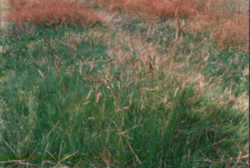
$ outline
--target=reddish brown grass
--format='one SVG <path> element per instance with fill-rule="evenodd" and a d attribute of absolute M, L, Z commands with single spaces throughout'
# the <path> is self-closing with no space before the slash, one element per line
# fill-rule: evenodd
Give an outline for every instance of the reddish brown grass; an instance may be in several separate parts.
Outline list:
<path fill-rule="evenodd" d="M 204 5 L 195 17 L 193 22 L 191 22 L 189 27 L 194 30 L 204 31 L 211 35 L 213 39 L 222 49 L 229 48 L 233 48 L 242 50 L 246 52 L 248 51 L 249 39 L 249 22 L 248 11 L 233 11 L 225 8 L 226 0 L 209 0 L 206 2 L 211 2 Z M 232 1 L 232 5 L 236 8 L 242 6 L 242 2 L 236 1 Z"/>
<path fill-rule="evenodd" d="M 248 37 L 249 31 L 248 27 L 249 23 L 248 16 L 248 12 L 234 13 L 236 12 L 225 8 L 225 4 L 229 2 L 226 0 L 204 0 L 206 1 L 198 0 L 93 0 L 111 10 L 120 9 L 124 10 L 128 12 L 135 13 L 143 17 L 155 16 L 162 17 L 184 19 L 188 19 L 189 21 L 186 27 L 191 30 L 206 32 L 211 35 L 214 41 L 222 48 L 229 47 L 236 47 L 246 51 L 248 50 Z M 12 10 L 9 15 L 10 20 L 15 22 L 20 26 L 27 22 L 50 25 L 59 23 L 68 24 L 86 24 L 100 20 L 94 13 L 94 11 L 83 4 L 79 4 L 76 0 L 10 0 Z M 240 1 L 234 1 L 230 2 L 235 6 L 242 6 Z"/>
<path fill-rule="evenodd" d="M 241 49 L 247 51 L 248 49 L 248 36 L 249 32 L 248 25 L 248 12 L 241 12 L 238 14 L 234 11 L 225 8 L 225 5 L 229 3 L 237 8 L 238 7 L 242 6 L 242 1 L 232 1 L 230 2 L 226 0 L 204 0 L 206 1 L 198 0 L 94 0 L 97 2 L 112 10 L 117 9 L 122 9 L 129 12 L 140 14 L 140 16 L 147 17 L 153 15 L 161 17 L 187 19 L 190 21 L 188 27 L 193 30 L 200 31 L 204 31 L 212 35 L 214 41 L 218 43 L 222 48 L 229 47 L 237 46 Z"/>
<path fill-rule="evenodd" d="M 193 5 L 192 3 L 194 0 L 185 1 L 179 0 L 153 0 L 155 1 L 147 0 L 96 0 L 97 3 L 100 3 L 112 10 L 117 9 L 124 9 L 127 11 L 139 12 L 143 12 L 146 15 L 150 13 L 152 16 L 152 14 L 158 16 L 167 16 L 172 17 L 176 15 L 177 9 L 179 17 L 189 17 L 193 15 L 194 15 L 195 10 L 190 10 Z"/>
<path fill-rule="evenodd" d="M 249 35 L 249 23 L 248 16 L 247 12 L 242 14 L 232 15 L 232 19 L 230 19 L 222 18 L 219 24 L 210 30 L 212 30 L 212 35 L 214 40 L 220 47 L 225 48 L 234 47 L 232 48 L 240 49 L 247 52 L 248 51 Z"/>
<path fill-rule="evenodd" d="M 48 25 L 61 24 L 86 24 L 97 21 L 98 19 L 93 10 L 87 7 L 86 5 L 77 3 L 76 1 L 56 0 L 10 0 L 10 4 L 12 9 L 8 17 L 15 23 L 20 26 L 27 22 L 32 23 Z"/>

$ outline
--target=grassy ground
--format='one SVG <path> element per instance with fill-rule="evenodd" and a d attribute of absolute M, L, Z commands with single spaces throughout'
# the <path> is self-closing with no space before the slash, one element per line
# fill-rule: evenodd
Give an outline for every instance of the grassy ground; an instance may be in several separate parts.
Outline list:
<path fill-rule="evenodd" d="M 248 167 L 248 67 L 248 55 L 244 51 L 232 49 L 220 49 L 207 34 L 200 32 L 185 32 L 176 38 L 176 28 L 171 25 L 172 21 L 167 19 L 155 19 L 151 21 L 121 11 L 111 12 L 103 8 L 95 7 L 98 16 L 102 18 L 101 22 L 84 26 L 69 25 L 59 26 L 29 25 L 20 29 L 14 25 L 9 27 L 8 33 L 1 32 L 0 43 L 0 166 L 7 167 L 136 167 L 178 167 L 182 168 L 199 167 Z"/>

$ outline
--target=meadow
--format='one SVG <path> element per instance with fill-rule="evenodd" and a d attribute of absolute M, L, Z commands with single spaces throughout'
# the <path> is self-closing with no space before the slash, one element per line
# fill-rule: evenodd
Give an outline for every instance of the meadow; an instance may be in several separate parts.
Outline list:
<path fill-rule="evenodd" d="M 9 0 L 11 8 L 6 17 L 10 23 L 5 30 L 0 31 L 0 167 L 13 168 L 51 167 L 55 168 L 84 167 L 99 168 L 103 167 L 168 168 L 249 168 L 249 141 L 248 90 L 249 84 L 248 11 L 246 7 L 247 1 L 221 0 L 192 0 L 188 1 L 178 0 L 157 0 L 153 1 L 143 0 L 49 0 Z"/>

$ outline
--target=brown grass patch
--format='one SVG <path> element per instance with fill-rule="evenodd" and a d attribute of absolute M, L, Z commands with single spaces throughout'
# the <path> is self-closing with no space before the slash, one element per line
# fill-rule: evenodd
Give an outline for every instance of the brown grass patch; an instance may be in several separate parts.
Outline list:
<path fill-rule="evenodd" d="M 171 0 L 156 0 L 152 1 L 148 0 L 94 0 L 98 3 L 99 3 L 112 10 L 117 9 L 123 9 L 127 11 L 130 11 L 140 13 L 146 16 L 153 15 L 151 14 L 158 16 L 167 16 L 172 17 L 176 15 L 177 8 L 178 10 L 178 15 L 181 17 L 189 17 L 193 15 L 195 11 L 191 8 L 193 6 L 192 2 L 195 0 L 184 1 L 176 0 L 169 1 Z"/>
<path fill-rule="evenodd" d="M 90 9 L 87 5 L 78 3 L 76 1 L 56 0 L 10 0 L 10 4 L 12 9 L 9 15 L 10 20 L 17 24 L 21 26 L 25 23 L 29 22 L 32 23 L 48 25 L 59 24 L 87 24 L 91 22 L 95 22 L 99 20 L 92 9 Z"/>
<path fill-rule="evenodd" d="M 248 4 L 247 1 L 242 0 L 237 1 L 221 0 L 158 0 L 151 1 L 153 0 L 94 0 L 98 3 L 103 5 L 111 10 L 120 9 L 130 12 L 135 13 L 143 17 L 147 17 L 154 16 L 171 18 L 186 19 L 190 20 L 186 27 L 192 30 L 199 31 L 203 31 L 208 33 L 212 35 L 214 41 L 219 44 L 220 47 L 225 48 L 231 47 L 234 48 L 236 47 L 246 51 L 248 50 L 248 37 L 249 31 L 248 26 L 249 22 L 248 17 L 248 9 L 241 9 Z"/>
<path fill-rule="evenodd" d="M 232 19 L 230 19 L 222 18 L 221 21 L 218 26 L 214 27 L 213 31 L 212 31 L 215 42 L 221 46 L 222 47 L 227 48 L 231 46 L 235 48 L 242 49 L 240 50 L 248 51 L 249 35 L 249 24 L 248 15 L 246 12 L 245 14 L 243 13 L 244 14 L 232 15 Z"/>

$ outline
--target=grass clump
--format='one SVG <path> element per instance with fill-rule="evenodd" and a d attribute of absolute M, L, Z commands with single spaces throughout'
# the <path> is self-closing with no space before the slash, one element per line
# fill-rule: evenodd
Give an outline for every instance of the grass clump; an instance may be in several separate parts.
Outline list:
<path fill-rule="evenodd" d="M 107 42 L 92 36 L 96 30 L 88 27 L 82 28 L 72 26 L 64 27 L 45 27 L 36 26 L 20 30 L 15 28 L 7 34 L 1 34 L 1 44 L 3 48 L 0 57 L 1 61 L 0 72 L 4 78 L 0 78 L 0 147 L 1 151 L 0 164 L 6 167 L 51 167 L 55 166 L 80 167 L 172 167 L 213 167 L 246 166 L 248 123 L 246 115 L 240 110 L 236 110 L 226 103 L 226 99 L 218 101 L 211 100 L 205 93 L 200 93 L 196 90 L 195 85 L 184 85 L 180 76 L 167 70 L 149 67 L 151 61 L 139 52 L 133 52 L 125 46 L 118 48 L 124 52 L 111 52 L 114 46 L 108 46 Z"/>
<path fill-rule="evenodd" d="M 208 81 L 211 81 L 210 85 L 215 83 L 226 89 L 231 89 L 233 94 L 238 95 L 248 91 L 248 86 L 244 84 L 245 78 L 247 74 L 243 75 L 243 71 L 248 67 L 249 61 L 249 55 L 242 50 L 232 49 L 223 49 L 214 43 L 213 42 L 213 38 L 209 37 L 206 33 L 198 32 L 187 32 L 181 35 L 178 40 L 175 39 L 176 29 L 170 25 L 170 21 L 157 20 L 150 22 L 147 20 L 138 18 L 128 19 L 131 15 L 127 14 L 123 14 L 123 20 L 129 20 L 127 21 L 122 21 L 116 24 L 124 30 L 129 32 L 138 38 L 139 36 L 148 43 L 152 44 L 161 53 L 160 63 L 160 67 L 163 68 L 168 69 L 171 62 L 175 62 L 174 68 L 186 73 L 187 71 L 200 73 L 206 77 Z"/>

